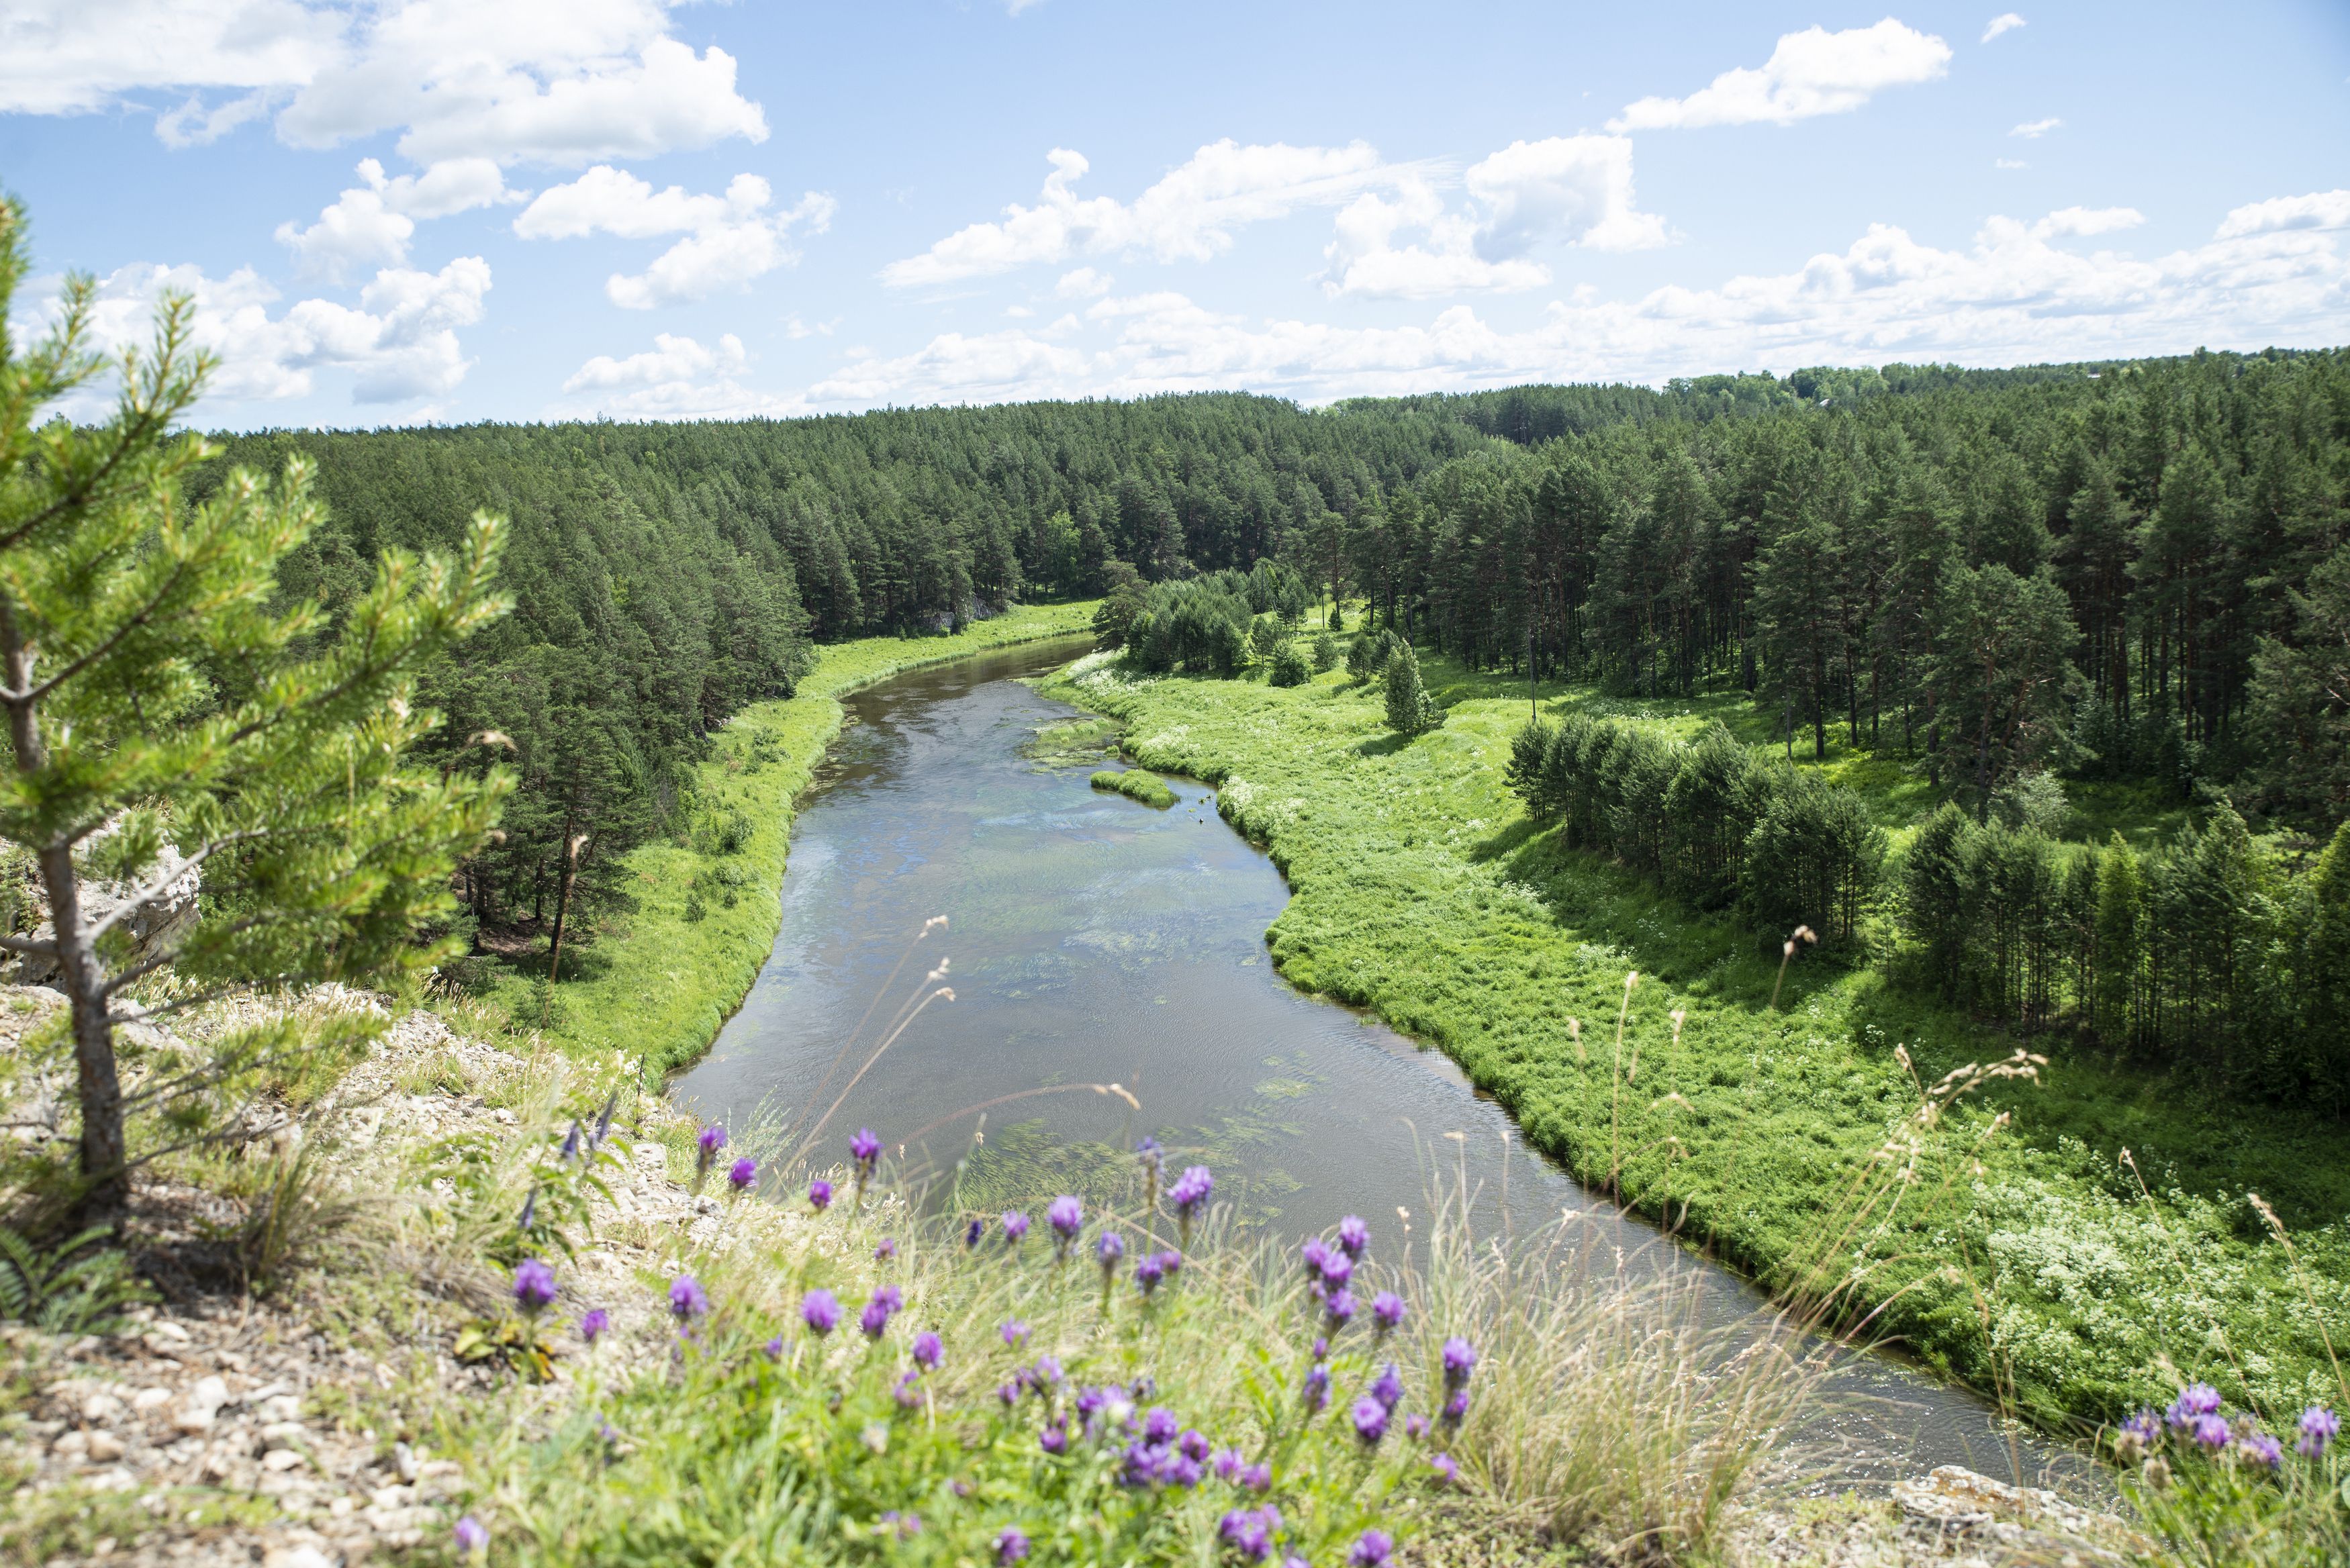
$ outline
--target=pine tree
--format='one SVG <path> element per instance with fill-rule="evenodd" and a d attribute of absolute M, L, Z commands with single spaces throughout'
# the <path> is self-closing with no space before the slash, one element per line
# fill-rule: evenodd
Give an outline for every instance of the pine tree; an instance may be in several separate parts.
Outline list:
<path fill-rule="evenodd" d="M 1923 946 L 1925 966 L 1937 989 L 1949 1000 L 1965 997 L 1976 905 L 1980 830 L 1955 805 L 1946 802 L 1919 829 L 1908 849 L 1903 880 L 1904 919 L 1910 936 Z"/>
<path fill-rule="evenodd" d="M 1313 671 L 1307 659 L 1294 640 L 1284 639 L 1274 654 L 1269 680 L 1273 686 L 1284 688 L 1302 686 L 1311 682 Z"/>
<path fill-rule="evenodd" d="M 1407 736 L 1415 736 L 1441 726 L 1444 719 L 1443 711 L 1424 689 L 1419 661 L 1410 644 L 1401 644 L 1388 660 L 1386 670 L 1386 711 L 1388 727 Z"/>
<path fill-rule="evenodd" d="M 97 376 L 104 362 L 86 348 L 99 296 L 93 280 L 69 278 L 53 330 L 25 351 L 0 337 L 0 688 L 14 757 L 0 800 L 0 836 L 32 850 L 49 907 L 49 931 L 4 945 L 54 962 L 69 1005 L 78 1106 L 79 1210 L 93 1220 L 120 1212 L 134 1165 L 167 1146 L 133 1147 L 126 1119 L 133 1108 L 165 1109 L 182 1143 L 211 1130 L 185 1113 L 296 1046 L 291 1024 L 266 1025 L 214 1041 L 206 1064 L 153 1076 L 125 1096 L 114 1042 L 140 983 L 169 967 L 176 984 L 140 1011 L 148 1018 L 259 984 L 367 979 L 430 963 L 439 954 L 412 941 L 419 924 L 448 911 L 452 865 L 488 834 L 507 781 L 439 774 L 407 759 L 437 720 L 411 701 L 419 664 L 504 611 L 490 589 L 501 524 L 477 514 L 457 560 L 390 552 L 332 634 L 315 602 L 277 608 L 275 567 L 318 525 L 308 462 L 296 461 L 275 484 L 239 470 L 199 505 L 181 504 L 182 479 L 213 451 L 200 435 L 169 433 L 196 400 L 213 362 L 192 348 L 193 305 L 167 296 L 149 350 L 127 358 L 115 415 L 96 429 L 44 420 L 46 409 Z M 133 957 L 127 929 L 200 877 L 206 912 L 161 950 Z M 20 208 L 0 202 L 0 321 L 28 267 Z"/>
<path fill-rule="evenodd" d="M 2310 1076 L 2321 1105 L 2334 1110 L 2350 1102 L 2350 823 L 2344 823 L 2318 858 L 2308 884 L 2310 905 L 2298 956 L 2301 1050 L 2311 1064 Z"/>
<path fill-rule="evenodd" d="M 2095 966 L 2094 1026 L 2098 1035 L 2110 1045 L 2133 1046 L 2145 1044 L 2144 975 L 2147 961 L 2147 918 L 2146 882 L 2136 853 L 2116 829 L 2100 859 L 2095 922 Z"/>

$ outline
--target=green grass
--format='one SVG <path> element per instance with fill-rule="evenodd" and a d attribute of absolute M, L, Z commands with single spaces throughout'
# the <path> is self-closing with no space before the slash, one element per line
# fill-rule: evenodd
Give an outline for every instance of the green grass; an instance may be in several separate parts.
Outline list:
<path fill-rule="evenodd" d="M 1534 829 L 1502 783 L 1510 736 L 1528 714 L 1525 686 L 1428 659 L 1430 687 L 1451 707 L 1444 728 L 1407 743 L 1388 730 L 1378 691 L 1333 674 L 1288 691 L 1253 679 L 1131 680 L 1097 655 L 1046 690 L 1120 719 L 1138 763 L 1217 784 L 1224 815 L 1270 849 L 1295 894 L 1268 935 L 1276 963 L 1292 983 L 1362 1007 L 1444 1049 L 1516 1115 L 1530 1139 L 1594 1183 L 1619 1169 L 1625 1196 L 1778 1287 L 1859 1263 L 1861 1293 L 1887 1308 L 1877 1323 L 1948 1374 L 2012 1395 L 2038 1416 L 2106 1415 L 2171 1391 L 2163 1357 L 2274 1412 L 2343 1397 L 2327 1344 L 2350 1338 L 2350 1173 L 2341 1126 L 2275 1107 L 2239 1107 L 2033 1040 L 2057 1056 L 2035 1083 L 1994 1083 L 1944 1124 L 1938 1145 L 1952 1161 L 1834 1260 L 1822 1226 L 1930 1084 L 1957 1065 L 2005 1057 L 2020 1044 L 1890 983 L 1879 971 L 1796 961 L 1778 1012 L 1769 1011 L 1777 956 L 1733 919 L 1699 917 L 1638 879 Z M 1542 709 L 1647 719 L 1684 735 L 1719 716 L 1754 742 L 1777 739 L 1738 697 L 1636 702 L 1550 687 Z M 1922 783 L 1887 757 L 1838 749 L 1828 770 L 1866 792 L 1887 826 L 1904 829 L 1928 804 Z M 2308 1275 L 2305 1285 L 2246 1199 L 2256 1191 L 2284 1213 Z M 1638 1071 L 1617 1091 L 1613 1037 L 1627 971 L 1638 971 L 1625 1049 Z M 2086 812 L 2100 832 L 2131 803 L 2114 793 Z M 2149 1204 L 2119 1156 L 2126 1147 L 2160 1199 Z"/>
<path fill-rule="evenodd" d="M 671 840 L 647 843 L 626 861 L 635 909 L 604 921 L 579 950 L 566 949 L 565 972 L 548 1006 L 537 981 L 546 959 L 540 953 L 528 971 L 501 966 L 479 998 L 510 1016 L 516 1030 L 537 1027 L 545 1016 L 546 1038 L 575 1053 L 639 1058 L 647 1075 L 672 1069 L 701 1055 L 753 983 L 775 940 L 795 803 L 843 722 L 839 696 L 916 668 L 1024 642 L 1082 634 L 1089 628 L 1093 604 L 1023 607 L 951 636 L 915 639 L 875 638 L 824 647 L 793 698 L 749 706 L 728 723 L 697 774 L 698 806 L 708 811 L 742 811 L 754 826 L 748 843 L 723 863 Z M 704 912 L 700 919 L 687 919 L 690 895 Z"/>
<path fill-rule="evenodd" d="M 1094 773 L 1089 781 L 1092 788 L 1119 794 L 1143 804 L 1162 809 L 1171 807 L 1178 801 L 1174 792 L 1154 774 L 1140 769 L 1104 770 Z"/>

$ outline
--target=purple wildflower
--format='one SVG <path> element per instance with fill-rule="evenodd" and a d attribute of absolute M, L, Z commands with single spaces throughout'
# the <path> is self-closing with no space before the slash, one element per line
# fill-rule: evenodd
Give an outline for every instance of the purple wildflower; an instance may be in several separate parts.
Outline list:
<path fill-rule="evenodd" d="M 1261 1510 L 1229 1511 L 1219 1522 L 1219 1536 L 1247 1563 L 1261 1563 L 1271 1554 L 1273 1525 Z"/>
<path fill-rule="evenodd" d="M 975 1217 L 969 1221 L 966 1231 L 964 1240 L 967 1248 L 976 1247 L 984 1233 L 984 1221 Z"/>
<path fill-rule="evenodd" d="M 1082 1207 L 1080 1199 L 1073 1195 L 1064 1195 L 1055 1199 L 1048 1208 L 1047 1220 L 1053 1231 L 1066 1241 L 1074 1240 L 1082 1227 Z"/>
<path fill-rule="evenodd" d="M 559 1151 L 558 1158 L 560 1162 L 567 1163 L 577 1154 L 582 1137 L 582 1128 L 577 1119 L 574 1117 Z"/>
<path fill-rule="evenodd" d="M 1164 1277 L 1165 1268 L 1159 1254 L 1144 1256 L 1136 1265 L 1135 1275 L 1137 1284 L 1146 1297 L 1153 1294 Z"/>
<path fill-rule="evenodd" d="M 1367 1447 L 1375 1447 L 1386 1435 L 1389 1418 L 1388 1409 L 1375 1397 L 1366 1396 L 1357 1401 L 1352 1409 L 1351 1417 L 1358 1438 Z"/>
<path fill-rule="evenodd" d="M 1459 1466 L 1449 1454 L 1440 1452 L 1430 1459 L 1430 1467 L 1447 1485 L 1456 1485 L 1459 1480 Z"/>
<path fill-rule="evenodd" d="M 999 1334 L 1007 1347 L 1016 1348 L 1029 1334 L 1030 1327 L 1024 1321 L 1014 1319 L 1003 1322 L 999 1327 Z"/>
<path fill-rule="evenodd" d="M 591 1345 L 609 1327 L 610 1318 L 606 1309 L 595 1308 L 584 1314 L 578 1325 L 578 1332 L 583 1341 Z"/>
<path fill-rule="evenodd" d="M 1350 1551 L 1347 1560 L 1352 1568 L 1384 1568 L 1393 1551 L 1392 1538 L 1384 1532 L 1373 1528 L 1365 1532 Z"/>
<path fill-rule="evenodd" d="M 893 1314 L 902 1307 L 902 1293 L 895 1284 L 885 1284 L 876 1288 L 860 1314 L 860 1329 L 869 1339 L 878 1339 L 885 1332 Z"/>
<path fill-rule="evenodd" d="M 771 1362 L 778 1362 L 782 1359 L 785 1342 L 780 1334 L 766 1341 L 762 1349 Z"/>
<path fill-rule="evenodd" d="M 1342 1251 L 1326 1251 L 1324 1256 L 1321 1267 L 1321 1282 L 1327 1291 L 1336 1291 L 1346 1288 L 1350 1282 L 1354 1269 L 1353 1261 Z"/>
<path fill-rule="evenodd" d="M 1301 1246 L 1301 1258 L 1307 1273 L 1319 1279 L 1331 1251 L 1319 1236 L 1308 1236 Z"/>
<path fill-rule="evenodd" d="M 1304 1382 L 1303 1397 L 1310 1413 L 1319 1413 L 1327 1406 L 1329 1376 L 1326 1367 L 1316 1364 L 1308 1372 Z"/>
<path fill-rule="evenodd" d="M 1143 1440 L 1153 1445 L 1163 1445 L 1172 1440 L 1179 1430 L 1179 1423 L 1171 1411 L 1163 1407 L 1153 1407 L 1144 1415 L 1142 1426 Z"/>
<path fill-rule="evenodd" d="M 1369 1386 L 1368 1392 L 1386 1410 L 1392 1411 L 1400 1401 L 1405 1392 L 1399 1370 L 1395 1363 L 1387 1364 L 1380 1375 Z"/>
<path fill-rule="evenodd" d="M 535 1258 L 525 1258 L 516 1268 L 512 1291 L 518 1305 L 525 1314 L 535 1315 L 554 1301 L 556 1294 L 556 1285 L 552 1270 L 543 1262 Z"/>
<path fill-rule="evenodd" d="M 2303 1410 L 2298 1423 L 2299 1437 L 2295 1445 L 2296 1450 L 2307 1458 L 2319 1458 L 2340 1430 L 2340 1420 L 2334 1411 L 2323 1406 L 2312 1406 Z"/>
<path fill-rule="evenodd" d="M 1064 1371 L 1056 1357 L 1048 1355 L 1039 1356 L 1030 1370 L 1029 1376 L 1032 1385 L 1041 1395 L 1063 1380 Z"/>
<path fill-rule="evenodd" d="M 1406 1318 L 1407 1307 L 1403 1299 L 1393 1292 L 1379 1292 L 1373 1296 L 1370 1308 L 1378 1334 L 1382 1336 L 1400 1327 Z"/>
<path fill-rule="evenodd" d="M 1031 1222 L 1024 1212 L 1011 1211 L 1003 1214 L 1001 1220 L 1007 1247 L 1016 1247 L 1027 1232 Z"/>
<path fill-rule="evenodd" d="M 2226 1447 L 2232 1438 L 2231 1428 L 2225 1418 L 2216 1414 L 2198 1416 L 2191 1432 L 2195 1441 L 2203 1447 L 2216 1450 Z"/>
<path fill-rule="evenodd" d="M 1238 1484 L 1244 1490 L 1260 1494 L 1269 1490 L 1272 1483 L 1271 1469 L 1268 1462 L 1260 1461 L 1244 1468 L 1240 1473 Z"/>
<path fill-rule="evenodd" d="M 825 1179 L 818 1178 L 811 1180 L 808 1190 L 808 1198 L 813 1209 L 818 1212 L 827 1210 L 833 1199 L 834 1189 L 832 1184 Z"/>
<path fill-rule="evenodd" d="M 2208 1384 L 2199 1382 L 2185 1386 L 2165 1415 L 2173 1428 L 2184 1430 L 2191 1429 L 2199 1417 L 2217 1413 L 2221 1400 L 2216 1389 Z"/>
<path fill-rule="evenodd" d="M 921 1395 L 918 1385 L 920 1374 L 912 1369 L 900 1374 L 893 1388 L 893 1397 L 901 1408 L 912 1409 L 921 1403 Z"/>
<path fill-rule="evenodd" d="M 1358 1262 L 1370 1244 L 1370 1235 L 1367 1223 L 1357 1216 L 1349 1215 L 1340 1220 L 1336 1231 L 1338 1247 L 1351 1259 Z"/>
<path fill-rule="evenodd" d="M 2282 1465 L 2282 1449 L 2278 1439 L 2271 1434 L 2255 1431 L 2240 1439 L 2240 1447 L 2245 1457 L 2252 1462 L 2272 1470 Z"/>
<path fill-rule="evenodd" d="M 869 1174 L 877 1165 L 882 1147 L 880 1141 L 869 1129 L 861 1128 L 850 1139 L 850 1151 L 855 1163 L 861 1172 Z"/>
<path fill-rule="evenodd" d="M 1416 1413 L 1408 1417 L 1406 1422 L 1406 1434 L 1409 1438 L 1416 1442 L 1424 1438 L 1429 1430 L 1429 1421 L 1424 1416 Z"/>
<path fill-rule="evenodd" d="M 998 1386 L 997 1394 L 998 1398 L 1007 1408 L 1016 1404 L 1022 1391 L 1022 1384 L 1016 1380 Z"/>
<path fill-rule="evenodd" d="M 1441 1409 L 1442 1417 L 1449 1424 L 1456 1425 L 1465 1417 L 1469 1406 L 1469 1397 L 1465 1388 L 1452 1392 L 1448 1397 Z"/>
<path fill-rule="evenodd" d="M 1317 1336 L 1313 1343 L 1311 1349 L 1313 1359 L 1317 1362 L 1326 1360 L 1330 1351 L 1327 1337 Z"/>
<path fill-rule="evenodd" d="M 2160 1417 L 2150 1408 L 2142 1408 L 2122 1424 L 2121 1432 L 2146 1446 L 2151 1446 L 2160 1438 L 2162 1429 Z"/>
<path fill-rule="evenodd" d="M 941 1337 L 934 1332 L 926 1331 L 918 1334 L 913 1341 L 911 1355 L 916 1365 L 924 1371 L 935 1369 L 941 1364 L 943 1357 L 943 1346 Z"/>
<path fill-rule="evenodd" d="M 898 1247 L 893 1238 L 883 1237 L 874 1250 L 874 1257 L 877 1262 L 885 1262 L 894 1260 L 898 1252 Z"/>
<path fill-rule="evenodd" d="M 1114 1231 L 1105 1231 L 1097 1238 L 1096 1251 L 1097 1260 L 1105 1272 L 1114 1271 L 1124 1256 L 1125 1245 L 1121 1235 Z"/>
<path fill-rule="evenodd" d="M 1001 1568 L 1025 1559 L 1029 1555 L 1030 1542 L 1024 1533 L 1016 1527 L 1008 1527 L 998 1535 L 996 1545 L 996 1560 Z"/>
<path fill-rule="evenodd" d="M 1325 1311 L 1328 1325 L 1333 1334 L 1342 1330 L 1349 1321 L 1357 1309 L 1357 1303 L 1350 1291 L 1341 1289 L 1332 1293 L 1325 1303 Z"/>
<path fill-rule="evenodd" d="M 750 1188 L 756 1180 L 757 1164 L 754 1159 L 745 1157 L 734 1161 L 729 1171 L 728 1178 L 731 1186 L 738 1192 Z"/>
<path fill-rule="evenodd" d="M 697 1146 L 705 1159 L 714 1156 L 726 1143 L 727 1136 L 723 1125 L 712 1124 L 702 1128 L 697 1137 Z"/>
<path fill-rule="evenodd" d="M 1146 1212 L 1156 1212 L 1163 1169 L 1163 1150 L 1156 1137 L 1145 1137 L 1136 1147 L 1137 1159 L 1143 1168 L 1146 1183 Z"/>
<path fill-rule="evenodd" d="M 710 1310 L 710 1301 L 704 1290 L 693 1276 L 686 1273 L 674 1280 L 668 1294 L 671 1314 L 681 1321 L 690 1321 L 703 1315 Z"/>
<path fill-rule="evenodd" d="M 1180 1220 L 1188 1225 L 1212 1192 L 1213 1178 L 1207 1166 L 1191 1166 L 1169 1188 L 1168 1197 Z"/>
<path fill-rule="evenodd" d="M 1228 1483 L 1233 1483 L 1246 1462 L 1244 1455 L 1237 1449 L 1226 1448 L 1217 1450 L 1213 1455 L 1211 1467 L 1218 1477 Z"/>
<path fill-rule="evenodd" d="M 1166 1250 L 1158 1254 L 1158 1261 L 1164 1273 L 1170 1277 L 1179 1273 L 1183 1267 L 1184 1258 L 1180 1251 Z"/>
<path fill-rule="evenodd" d="M 1039 1438 L 1039 1445 L 1044 1452 L 1056 1456 L 1066 1453 L 1069 1442 L 1066 1418 L 1057 1418 L 1055 1422 L 1045 1429 Z"/>
<path fill-rule="evenodd" d="M 461 1552 L 467 1555 L 476 1555 L 486 1552 L 490 1534 L 475 1517 L 469 1514 L 461 1518 L 455 1524 L 453 1532 L 455 1543 Z"/>
<path fill-rule="evenodd" d="M 1180 1451 L 1196 1462 L 1205 1463 L 1210 1456 L 1210 1442 L 1203 1434 L 1193 1428 L 1186 1428 L 1179 1436 L 1177 1443 Z"/>
<path fill-rule="evenodd" d="M 1449 1388 L 1458 1388 L 1466 1385 L 1478 1361 L 1478 1353 L 1469 1342 L 1455 1335 L 1447 1339 L 1442 1346 L 1441 1356 L 1444 1382 Z"/>
<path fill-rule="evenodd" d="M 827 1289 L 818 1288 L 810 1291 L 804 1296 L 800 1311 L 803 1320 L 811 1330 L 819 1335 L 827 1335 L 837 1326 L 842 1315 L 842 1309 L 834 1293 Z"/>

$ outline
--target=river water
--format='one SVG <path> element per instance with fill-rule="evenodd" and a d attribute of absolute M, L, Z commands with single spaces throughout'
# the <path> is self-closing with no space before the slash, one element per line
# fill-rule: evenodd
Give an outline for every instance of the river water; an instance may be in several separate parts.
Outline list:
<path fill-rule="evenodd" d="M 827 1149 L 863 1126 L 942 1177 L 965 1158 L 962 1201 L 1023 1200 L 1082 1179 L 1148 1132 L 1170 1147 L 1171 1165 L 1204 1158 L 1217 1170 L 1217 1190 L 1253 1222 L 1307 1232 L 1357 1212 L 1383 1228 L 1425 1211 L 1431 1160 L 1472 1191 L 1479 1231 L 1533 1233 L 1572 1210 L 1599 1241 L 1593 1257 L 1693 1272 L 1706 1318 L 1726 1324 L 1763 1306 L 1752 1285 L 1617 1212 L 1523 1145 L 1505 1111 L 1473 1091 L 1449 1060 L 1353 1012 L 1298 994 L 1273 971 L 1263 935 L 1289 896 L 1274 865 L 1217 816 L 1211 790 L 1172 779 L 1180 802 L 1165 811 L 1088 787 L 1096 759 L 1052 765 L 1030 754 L 1037 734 L 1077 715 L 1022 683 L 1082 652 L 1082 643 L 1031 645 L 913 672 L 845 699 L 848 721 L 796 815 L 776 944 L 756 983 L 708 1055 L 672 1085 L 673 1097 L 699 1116 L 736 1125 L 827 1108 L 929 967 L 948 956 L 953 1000 L 931 1002 L 847 1093 L 823 1135 Z M 1827 1484 L 1864 1483 L 1951 1462 L 2006 1479 L 2084 1478 L 2079 1460 L 2023 1437 L 1973 1397 L 1878 1355 L 1842 1356 L 1805 1424 Z M 1141 1104 L 1074 1086 L 1115 1080 Z M 912 941 L 940 914 L 948 928 Z"/>

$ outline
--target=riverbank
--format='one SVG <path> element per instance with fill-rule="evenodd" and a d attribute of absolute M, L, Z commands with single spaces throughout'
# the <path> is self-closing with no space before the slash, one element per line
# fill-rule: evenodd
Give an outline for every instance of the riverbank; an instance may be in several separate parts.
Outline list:
<path fill-rule="evenodd" d="M 2059 1060 L 2032 1080 L 1999 1080 L 1949 1107 L 1890 1202 L 1852 1222 L 1851 1197 L 1889 1147 L 1900 1162 L 1921 1088 L 1967 1063 L 2008 1058 L 2015 1043 L 1890 990 L 1876 973 L 1798 963 L 1774 1012 L 1775 970 L 1751 932 L 1690 913 L 1616 869 L 1532 831 L 1502 776 L 1527 696 L 1430 659 L 1430 686 L 1452 703 L 1444 728 L 1408 742 L 1388 731 L 1377 692 L 1335 674 L 1284 691 L 1255 680 L 1131 679 L 1097 655 L 1047 690 L 1121 721 L 1134 762 L 1216 784 L 1222 815 L 1271 851 L 1294 895 L 1267 936 L 1275 964 L 1295 985 L 1357 1005 L 1444 1051 L 1513 1112 L 1532 1143 L 1778 1289 L 1845 1288 L 1877 1311 L 1870 1328 L 1899 1337 L 1931 1365 L 2059 1426 L 2168 1397 L 2168 1361 L 2277 1411 L 2340 1397 L 2326 1339 L 2350 1327 L 2350 1236 L 2333 1214 L 2295 1235 L 2300 1262 L 2268 1237 L 2240 1178 L 2318 1157 L 2297 1123 L 2208 1105 L 2183 1113 L 2132 1103 L 2111 1075 Z M 2144 1195 L 2117 1156 L 2127 1140 L 2158 1198 Z"/>
<path fill-rule="evenodd" d="M 632 1059 L 650 1081 L 692 1061 L 706 1050 L 755 979 L 775 940 L 795 807 L 842 723 L 841 696 L 910 670 L 1014 645 L 1081 635 L 1088 630 L 1095 603 L 1020 607 L 950 636 L 917 639 L 876 638 L 819 647 L 815 665 L 789 700 L 754 703 L 730 720 L 696 774 L 696 810 L 716 817 L 732 814 L 743 826 L 739 847 L 723 856 L 691 842 L 648 842 L 626 861 L 634 908 L 598 921 L 589 941 L 569 950 L 551 1001 L 538 982 L 539 969 L 500 968 L 475 982 L 469 997 L 504 1013 L 515 1031 L 537 1030 L 556 1046 L 579 1054 Z"/>

